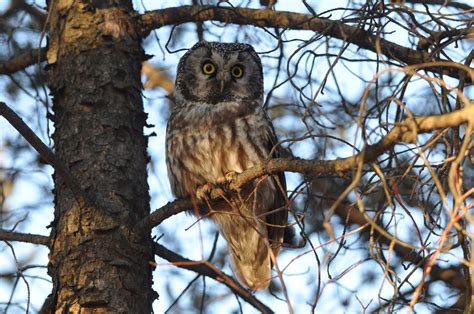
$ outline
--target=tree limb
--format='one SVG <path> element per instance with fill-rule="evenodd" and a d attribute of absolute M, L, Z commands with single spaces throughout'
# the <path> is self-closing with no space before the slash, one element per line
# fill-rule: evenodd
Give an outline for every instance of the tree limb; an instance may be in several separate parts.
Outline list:
<path fill-rule="evenodd" d="M 177 214 L 189 209 L 193 208 L 193 204 L 190 198 L 178 200 L 169 203 L 156 210 L 148 216 L 135 225 L 133 229 L 138 233 L 142 233 L 146 234 L 148 232 L 154 227 L 160 224 L 165 220 L 170 217 Z"/>
<path fill-rule="evenodd" d="M 22 233 L 10 231 L 0 229 L 0 240 L 7 241 L 16 241 L 28 243 L 44 245 L 49 246 L 50 238 L 47 236 L 32 234 L 26 233 Z"/>
<path fill-rule="evenodd" d="M 273 311 L 260 301 L 245 288 L 240 285 L 237 281 L 225 273 L 208 261 L 193 261 L 185 258 L 161 245 L 155 242 L 154 249 L 155 254 L 175 265 L 178 267 L 190 270 L 215 280 L 225 285 L 233 292 L 250 304 L 263 313 L 273 313 Z"/>
<path fill-rule="evenodd" d="M 417 134 L 430 132 L 434 130 L 448 128 L 458 126 L 464 123 L 469 123 L 474 124 L 474 105 L 468 104 L 465 108 L 445 114 L 437 115 L 423 116 L 407 119 L 394 127 L 388 134 L 375 144 L 366 146 L 360 153 L 346 158 L 339 158 L 332 160 L 308 160 L 297 158 L 280 158 L 270 159 L 237 175 L 229 185 L 229 189 L 237 191 L 250 182 L 257 178 L 268 175 L 276 174 L 283 171 L 295 172 L 307 175 L 322 175 L 335 173 L 341 175 L 346 172 L 351 171 L 359 164 L 360 158 L 363 158 L 363 163 L 370 163 L 374 161 L 385 152 L 389 150 L 397 144 L 402 142 L 415 143 Z M 170 203 L 156 210 L 137 224 L 134 228 L 137 232 L 146 232 L 159 224 L 164 220 L 182 211 L 192 209 L 194 205 L 190 198 L 186 198 Z"/>
<path fill-rule="evenodd" d="M 15 56 L 8 60 L 0 62 L 0 74 L 10 74 L 26 68 L 36 63 L 46 60 L 46 52 L 48 48 L 44 47 L 39 49 L 33 49 L 23 53 L 17 56 Z"/>
<path fill-rule="evenodd" d="M 382 154 L 392 148 L 395 144 L 403 142 L 414 143 L 416 139 L 417 134 L 430 132 L 434 130 L 448 128 L 458 126 L 464 123 L 469 123 L 474 124 L 474 105 L 469 105 L 463 109 L 440 115 L 423 116 L 412 119 L 408 119 L 397 125 L 385 136 L 380 141 L 375 144 L 367 146 L 364 150 L 357 154 L 350 157 L 342 158 L 338 158 L 334 160 L 306 160 L 298 158 L 283 158 L 271 159 L 257 166 L 251 168 L 238 175 L 231 183 L 229 187 L 233 190 L 237 190 L 254 179 L 264 175 L 275 174 L 282 171 L 295 172 L 310 175 L 320 175 L 332 173 L 341 174 L 345 172 L 352 171 L 358 164 L 361 157 L 364 163 L 369 163 L 374 161 Z"/>
<path fill-rule="evenodd" d="M 146 12 L 140 16 L 140 28 L 139 32 L 142 37 L 146 37 L 154 29 L 167 25 L 176 25 L 191 22 L 216 21 L 241 25 L 252 25 L 260 27 L 267 27 L 300 30 L 312 30 L 324 35 L 343 40 L 368 50 L 384 55 L 389 58 L 408 65 L 415 65 L 427 62 L 449 62 L 437 59 L 425 51 L 417 51 L 387 40 L 357 27 L 348 25 L 341 22 L 293 12 L 256 9 L 206 6 L 180 6 Z M 433 67 L 425 69 L 433 72 L 446 74 L 455 78 L 459 78 L 463 70 L 451 68 L 442 68 Z M 469 78 L 469 83 L 473 82 Z"/>

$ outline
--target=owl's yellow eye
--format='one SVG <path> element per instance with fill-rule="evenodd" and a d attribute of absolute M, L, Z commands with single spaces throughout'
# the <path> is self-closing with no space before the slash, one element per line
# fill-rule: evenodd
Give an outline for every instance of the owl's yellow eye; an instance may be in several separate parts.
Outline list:
<path fill-rule="evenodd" d="M 205 62 L 202 66 L 202 72 L 207 75 L 211 75 L 215 73 L 216 72 L 216 68 L 214 64 L 210 62 Z"/>
<path fill-rule="evenodd" d="M 238 79 L 242 77 L 244 73 L 244 70 L 242 66 L 240 65 L 236 65 L 232 67 L 231 72 L 232 77 Z"/>

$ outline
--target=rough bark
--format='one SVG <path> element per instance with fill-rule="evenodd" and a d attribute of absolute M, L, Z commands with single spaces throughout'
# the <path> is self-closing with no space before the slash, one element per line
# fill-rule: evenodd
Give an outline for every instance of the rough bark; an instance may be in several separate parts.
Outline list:
<path fill-rule="evenodd" d="M 50 2 L 48 25 L 50 40 L 47 54 L 48 62 L 48 84 L 54 99 L 53 104 L 55 130 L 53 135 L 56 156 L 69 170 L 86 196 L 84 203 L 68 186 L 58 173 L 54 174 L 55 186 L 55 220 L 52 224 L 51 250 L 48 271 L 53 281 L 52 304 L 56 313 L 85 313 L 94 312 L 117 313 L 150 313 L 153 300 L 152 279 L 153 244 L 148 232 L 138 238 L 130 228 L 149 213 L 149 198 L 146 167 L 147 161 L 147 139 L 142 132 L 146 122 L 141 96 L 140 69 L 144 56 L 139 37 L 135 31 L 135 15 L 130 1 L 77 1 L 59 0 Z"/>

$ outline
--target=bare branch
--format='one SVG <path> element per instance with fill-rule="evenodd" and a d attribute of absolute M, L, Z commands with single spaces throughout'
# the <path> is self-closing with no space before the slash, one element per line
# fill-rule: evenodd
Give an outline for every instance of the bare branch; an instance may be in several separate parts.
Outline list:
<path fill-rule="evenodd" d="M 353 170 L 358 164 L 361 157 L 364 163 L 369 163 L 376 160 L 379 156 L 393 147 L 396 143 L 407 142 L 414 143 L 416 139 L 417 134 L 430 132 L 434 130 L 454 127 L 468 122 L 474 125 L 474 106 L 470 105 L 463 109 L 440 115 L 433 115 L 408 119 L 396 126 L 385 136 L 380 141 L 375 144 L 367 146 L 364 150 L 357 154 L 350 157 L 342 158 L 338 158 L 334 160 L 307 160 L 296 158 L 281 158 L 273 159 L 247 170 L 237 176 L 230 185 L 230 189 L 237 190 L 254 179 L 264 175 L 273 174 L 283 171 L 296 172 L 304 174 L 319 175 L 333 173 L 340 174 Z"/>
<path fill-rule="evenodd" d="M 372 233 L 373 231 L 372 237 L 380 237 L 380 241 L 388 246 L 393 245 L 393 250 L 401 260 L 412 263 L 418 267 L 424 268 L 426 259 L 424 258 L 415 250 L 411 249 L 406 246 L 402 245 L 397 241 L 391 242 L 396 238 L 392 235 L 389 237 L 383 234 L 378 233 L 377 229 L 373 230 L 367 228 L 360 232 Z M 438 280 L 443 281 L 450 286 L 457 289 L 463 289 L 465 286 L 465 282 L 459 279 L 466 277 L 459 266 L 452 266 L 447 268 L 443 268 L 437 265 L 435 265 L 430 273 L 432 281 Z M 344 220 L 348 219 L 350 223 L 362 226 L 368 223 L 373 224 L 375 221 L 369 221 L 370 217 L 366 216 L 358 210 L 352 210 L 347 206 L 341 205 L 336 208 L 335 212 Z M 384 228 L 381 225 L 380 228 Z"/>
<path fill-rule="evenodd" d="M 23 121 L 15 112 L 4 103 L 0 101 L 0 116 L 3 116 L 33 147 L 46 162 L 52 166 L 56 166 L 57 162 L 53 152 L 40 140 L 37 136 Z"/>
<path fill-rule="evenodd" d="M 79 185 L 76 181 L 70 174 L 66 167 L 57 159 L 55 155 L 27 125 L 23 121 L 15 112 L 4 103 L 0 101 L 0 116 L 3 116 L 26 140 L 39 154 L 41 157 L 57 171 L 69 186 L 80 203 L 88 204 L 86 195 L 81 189 Z"/>
<path fill-rule="evenodd" d="M 133 229 L 138 233 L 146 233 L 154 227 L 158 225 L 165 220 L 170 217 L 184 211 L 192 208 L 193 206 L 192 202 L 190 198 L 185 198 L 187 199 L 177 200 L 167 204 L 156 210 L 144 219 L 138 223 L 136 225 Z"/>
<path fill-rule="evenodd" d="M 454 1 L 440 0 L 404 0 L 404 2 L 417 4 L 438 5 L 451 7 L 467 11 L 471 11 L 474 10 L 474 7 L 470 6 L 470 5 Z"/>
<path fill-rule="evenodd" d="M 334 160 L 308 160 L 297 158 L 279 158 L 271 159 L 257 166 L 251 168 L 237 175 L 229 185 L 229 189 L 237 191 L 256 178 L 266 175 L 276 174 L 283 171 L 296 172 L 308 175 L 322 175 L 335 173 L 341 175 L 346 172 L 352 171 L 359 163 L 361 157 L 364 164 L 373 162 L 381 155 L 398 143 L 405 142 L 415 142 L 417 134 L 429 132 L 437 129 L 441 129 L 458 126 L 464 123 L 469 123 L 474 124 L 474 105 L 470 105 L 462 109 L 452 112 L 440 115 L 423 116 L 414 118 L 410 118 L 397 125 L 385 136 L 377 143 L 366 147 L 363 151 L 350 157 L 342 158 L 338 158 Z M 140 233 L 145 232 L 160 224 L 163 221 L 171 216 L 186 210 L 193 208 L 193 204 L 189 198 L 170 203 L 156 210 L 137 224 L 133 229 Z"/>
<path fill-rule="evenodd" d="M 385 39 L 359 28 L 345 24 L 339 21 L 324 19 L 309 15 L 283 11 L 207 6 L 182 6 L 146 12 L 141 17 L 139 31 L 144 38 L 154 29 L 167 25 L 176 25 L 189 22 L 217 21 L 241 25 L 253 25 L 261 27 L 268 27 L 299 30 L 312 30 L 327 36 L 337 38 L 374 52 L 382 54 L 389 58 L 408 65 L 416 65 L 431 61 L 435 62 L 444 61 L 435 58 L 427 52 L 411 49 Z M 459 69 L 447 68 L 433 68 L 427 69 L 433 72 L 446 74 L 452 77 L 459 78 L 463 70 Z"/>
<path fill-rule="evenodd" d="M 37 235 L 36 234 L 22 233 L 4 230 L 0 230 L 0 240 L 7 241 L 16 241 L 30 243 L 35 244 L 39 244 L 48 246 L 51 239 L 47 236 Z"/>
<path fill-rule="evenodd" d="M 26 68 L 40 61 L 46 60 L 46 54 L 47 48 L 44 47 L 39 49 L 34 49 L 14 57 L 6 61 L 0 62 L 0 74 L 10 74 Z"/>
<path fill-rule="evenodd" d="M 212 264 L 208 261 L 193 261 L 185 258 L 161 245 L 155 242 L 154 249 L 155 254 L 175 265 L 181 268 L 187 269 L 213 279 L 225 285 L 233 292 L 250 304 L 263 313 L 273 313 L 273 311 L 260 301 L 245 288 L 240 285 L 237 281 Z"/>

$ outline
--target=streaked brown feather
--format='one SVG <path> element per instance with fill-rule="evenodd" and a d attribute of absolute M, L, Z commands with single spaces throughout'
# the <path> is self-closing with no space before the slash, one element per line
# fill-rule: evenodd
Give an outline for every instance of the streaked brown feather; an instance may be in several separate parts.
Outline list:
<path fill-rule="evenodd" d="M 175 91 L 173 95 L 173 110 L 167 126 L 166 147 L 166 157 L 171 188 L 176 197 L 187 197 L 205 183 L 217 184 L 228 172 L 241 172 L 260 163 L 270 157 L 278 157 L 279 148 L 273 149 L 277 142 L 273 127 L 262 106 L 263 90 L 263 78 L 260 60 L 250 46 L 241 44 L 200 43 L 194 47 L 180 60 Z M 281 247 L 288 215 L 286 204 L 286 186 L 285 177 L 282 173 L 278 175 L 257 179 L 239 192 L 226 196 L 226 200 L 218 203 L 212 208 L 210 217 L 216 224 L 229 245 L 233 262 L 233 268 L 240 281 L 251 289 L 255 290 L 267 287 L 271 278 L 271 264 L 270 250 L 277 257 Z M 200 63 L 210 58 L 219 66 L 218 62 L 245 62 L 246 69 L 244 73 L 250 76 L 234 82 L 222 92 L 216 90 L 216 86 L 207 78 L 200 78 Z M 267 214 L 276 209 L 280 210 Z"/>

